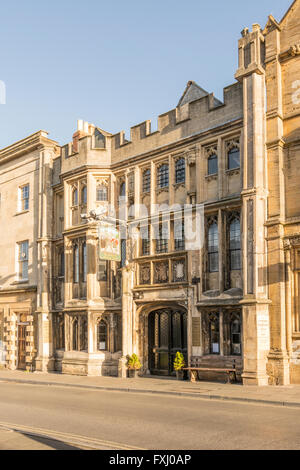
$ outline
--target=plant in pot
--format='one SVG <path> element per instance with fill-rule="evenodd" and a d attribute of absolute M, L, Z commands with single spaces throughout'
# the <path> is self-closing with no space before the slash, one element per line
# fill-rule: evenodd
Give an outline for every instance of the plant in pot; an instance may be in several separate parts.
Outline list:
<path fill-rule="evenodd" d="M 136 354 L 132 354 L 132 356 L 127 355 L 127 361 L 128 377 L 130 378 L 134 378 L 138 377 L 138 372 L 140 371 L 141 367 L 141 363 L 137 355 Z"/>
<path fill-rule="evenodd" d="M 176 370 L 176 375 L 178 380 L 183 380 L 184 378 L 184 373 L 183 369 L 185 366 L 185 362 L 183 354 L 179 352 L 177 352 L 175 357 L 174 364 L 173 363 L 175 372 Z"/>

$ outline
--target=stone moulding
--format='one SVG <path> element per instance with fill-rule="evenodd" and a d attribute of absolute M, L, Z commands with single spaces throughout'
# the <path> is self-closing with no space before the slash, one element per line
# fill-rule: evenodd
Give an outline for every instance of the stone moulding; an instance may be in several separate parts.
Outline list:
<path fill-rule="evenodd" d="M 299 43 L 292 46 L 288 49 L 280 54 L 279 56 L 279 60 L 282 61 L 288 60 L 299 55 L 300 55 L 300 43 Z"/>

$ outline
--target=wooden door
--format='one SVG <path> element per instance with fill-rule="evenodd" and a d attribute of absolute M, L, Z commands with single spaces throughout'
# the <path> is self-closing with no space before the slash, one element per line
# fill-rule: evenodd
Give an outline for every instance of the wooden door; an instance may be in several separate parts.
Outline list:
<path fill-rule="evenodd" d="M 26 325 L 18 325 L 18 369 L 22 369 L 22 370 L 26 369 Z"/>

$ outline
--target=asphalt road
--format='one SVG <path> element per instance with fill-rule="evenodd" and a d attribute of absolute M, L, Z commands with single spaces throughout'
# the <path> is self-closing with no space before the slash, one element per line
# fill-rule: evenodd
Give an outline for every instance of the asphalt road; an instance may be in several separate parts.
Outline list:
<path fill-rule="evenodd" d="M 80 389 L 5 383 L 0 383 L 0 429 L 13 429 L 19 431 L 10 435 L 9 448 L 13 446 L 13 436 L 25 431 L 26 436 L 31 430 L 37 434 L 31 438 L 33 450 L 42 435 L 57 439 L 68 445 L 70 449 L 89 447 L 103 449 L 129 449 L 133 448 L 166 450 L 191 449 L 221 450 L 230 449 L 300 449 L 300 409 L 216 401 L 187 398 L 116 392 L 93 391 Z M 6 444 L 2 437 L 5 433 L 0 433 L 0 449 L 4 449 Z M 19 441 L 18 448 L 23 445 Z M 50 446 L 52 441 L 47 441 Z"/>

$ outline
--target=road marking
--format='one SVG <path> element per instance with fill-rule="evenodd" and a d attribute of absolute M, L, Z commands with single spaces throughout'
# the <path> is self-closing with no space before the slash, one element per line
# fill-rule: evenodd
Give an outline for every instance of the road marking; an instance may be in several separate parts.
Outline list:
<path fill-rule="evenodd" d="M 139 447 L 118 443 L 110 441 L 98 439 L 90 437 L 50 430 L 42 428 L 32 427 L 10 423 L 0 422 L 0 428 L 7 430 L 24 433 L 24 434 L 46 438 L 55 440 L 69 444 L 74 444 L 83 446 L 83 447 L 96 450 L 105 447 L 113 448 L 117 450 L 147 450 Z"/>

